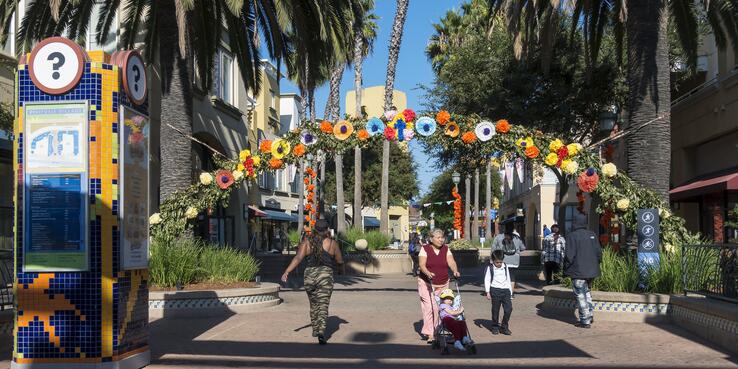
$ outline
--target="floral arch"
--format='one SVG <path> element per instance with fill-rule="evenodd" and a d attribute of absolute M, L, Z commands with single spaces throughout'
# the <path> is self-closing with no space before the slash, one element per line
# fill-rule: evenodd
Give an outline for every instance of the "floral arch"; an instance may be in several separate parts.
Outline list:
<path fill-rule="evenodd" d="M 174 237 L 187 229 L 200 211 L 221 204 L 225 205 L 231 190 L 256 177 L 261 171 L 282 169 L 287 164 L 294 164 L 310 154 L 317 154 L 319 150 L 329 155 L 344 152 L 357 146 L 364 148 L 370 145 L 381 145 L 383 140 L 404 142 L 418 140 L 429 145 L 440 145 L 443 149 L 462 152 L 472 160 L 480 162 L 490 161 L 499 167 L 499 161 L 518 158 L 574 176 L 580 191 L 596 196 L 600 199 L 598 213 L 611 212 L 617 214 L 628 229 L 635 230 L 637 208 L 657 208 L 661 214 L 661 238 L 667 250 L 692 239 L 681 218 L 670 214 L 668 207 L 656 193 L 636 183 L 613 164 L 603 162 L 596 147 L 587 147 L 575 142 L 568 143 L 540 131 L 512 124 L 503 118 L 492 123 L 477 116 L 453 115 L 446 111 L 439 111 L 433 116 L 418 116 L 411 108 L 400 112 L 390 111 L 380 118 L 340 120 L 334 124 L 325 120 L 317 124 L 306 124 L 273 141 L 262 141 L 257 152 L 242 150 L 238 159 L 218 158 L 218 170 L 201 174 L 198 182 L 162 203 L 159 212 L 150 217 L 152 236 Z M 304 174 L 307 192 L 306 219 L 308 228 L 314 220 L 314 184 L 315 172 L 309 167 Z"/>

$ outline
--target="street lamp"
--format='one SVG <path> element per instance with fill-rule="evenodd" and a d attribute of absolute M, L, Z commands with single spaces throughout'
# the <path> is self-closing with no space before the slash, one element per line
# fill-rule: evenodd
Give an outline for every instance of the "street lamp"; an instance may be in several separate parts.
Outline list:
<path fill-rule="evenodd" d="M 610 132 L 613 128 L 618 119 L 617 108 L 616 106 L 612 106 L 607 110 L 601 112 L 599 116 L 599 126 L 601 132 Z"/>
<path fill-rule="evenodd" d="M 452 174 L 452 179 L 454 184 L 458 187 L 459 182 L 460 184 L 461 174 L 456 171 L 455 170 Z"/>

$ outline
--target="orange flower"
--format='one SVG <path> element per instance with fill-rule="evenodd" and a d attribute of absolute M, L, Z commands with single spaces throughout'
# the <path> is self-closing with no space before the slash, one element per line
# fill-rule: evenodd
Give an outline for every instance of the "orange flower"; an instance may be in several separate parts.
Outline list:
<path fill-rule="evenodd" d="M 312 204 L 309 203 L 305 205 L 304 209 L 309 212 L 309 210 L 310 212 L 312 208 Z"/>
<path fill-rule="evenodd" d="M 272 141 L 268 140 L 263 140 L 260 145 L 260 151 L 263 153 L 270 153 L 271 151 L 271 149 Z"/>
<path fill-rule="evenodd" d="M 469 132 L 465 132 L 462 136 L 462 141 L 467 144 L 470 144 L 476 141 L 476 136 L 474 132 L 468 131 Z"/>
<path fill-rule="evenodd" d="M 504 119 L 500 119 L 497 123 L 495 128 L 498 133 L 508 133 L 510 129 L 510 125 L 508 121 Z"/>
<path fill-rule="evenodd" d="M 307 167 L 305 171 L 307 173 L 305 174 L 311 175 L 315 172 L 314 171 L 312 167 Z"/>
<path fill-rule="evenodd" d="M 436 121 L 437 121 L 439 125 L 444 125 L 448 122 L 450 121 L 450 115 L 447 111 L 443 110 L 442 110 L 437 113 L 436 117 Z"/>
<path fill-rule="evenodd" d="M 306 151 L 306 147 L 302 144 L 300 143 L 293 148 L 292 152 L 296 157 L 300 157 L 304 155 Z"/>
<path fill-rule="evenodd" d="M 283 165 L 283 161 L 279 159 L 273 158 L 269 160 L 269 167 L 272 169 L 281 169 Z"/>
<path fill-rule="evenodd" d="M 324 121 L 321 122 L 320 127 L 321 131 L 324 133 L 331 134 L 333 133 L 333 127 L 330 122 L 324 120 Z"/>
<path fill-rule="evenodd" d="M 540 153 L 540 150 L 535 146 L 530 146 L 525 149 L 525 156 L 532 159 L 538 157 Z"/>
<path fill-rule="evenodd" d="M 304 182 L 305 185 L 308 185 L 310 181 L 309 180 L 308 178 L 304 178 L 303 182 Z"/>
<path fill-rule="evenodd" d="M 313 202 L 314 198 L 314 194 L 313 193 L 309 193 L 307 196 L 307 201 L 309 202 Z"/>
<path fill-rule="evenodd" d="M 369 138 L 369 132 L 365 129 L 360 129 L 357 135 L 359 139 L 359 140 L 363 141 Z"/>
<path fill-rule="evenodd" d="M 314 191 L 315 189 L 315 185 L 311 184 L 310 183 L 307 187 L 307 191 Z"/>

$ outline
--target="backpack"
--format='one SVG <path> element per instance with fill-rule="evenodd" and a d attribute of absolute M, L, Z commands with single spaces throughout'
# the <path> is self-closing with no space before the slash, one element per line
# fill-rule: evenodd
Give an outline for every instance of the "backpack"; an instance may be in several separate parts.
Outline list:
<path fill-rule="evenodd" d="M 503 247 L 502 249 L 505 255 L 509 256 L 514 255 L 518 252 L 518 248 L 515 244 L 516 239 L 516 235 L 512 237 L 509 243 L 504 241 L 504 239 L 502 243 Z"/>

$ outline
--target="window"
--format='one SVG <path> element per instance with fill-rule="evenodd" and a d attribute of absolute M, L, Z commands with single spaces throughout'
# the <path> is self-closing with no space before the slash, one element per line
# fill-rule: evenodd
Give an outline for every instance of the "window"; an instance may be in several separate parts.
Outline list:
<path fill-rule="evenodd" d="M 275 180 L 275 190 L 282 191 L 283 189 L 282 183 L 283 185 L 284 170 L 280 169 L 281 170 L 277 170 L 274 172 Z"/>
<path fill-rule="evenodd" d="M 274 92 L 274 91 L 271 90 L 269 91 L 270 95 L 270 108 L 276 110 L 276 106 L 277 98 Z"/>
<path fill-rule="evenodd" d="M 578 204 L 567 204 L 565 211 L 565 223 L 563 229 L 566 233 L 570 232 L 573 228 L 573 224 L 574 216 L 578 210 L 576 209 Z M 554 205 L 554 213 L 553 215 L 554 221 L 558 223 L 558 217 L 559 205 Z"/>
<path fill-rule="evenodd" d="M 215 90 L 217 97 L 229 104 L 234 105 L 233 90 L 233 58 L 231 54 L 226 51 L 221 49 L 219 53 L 216 67 L 216 74 L 217 74 Z"/>

